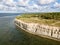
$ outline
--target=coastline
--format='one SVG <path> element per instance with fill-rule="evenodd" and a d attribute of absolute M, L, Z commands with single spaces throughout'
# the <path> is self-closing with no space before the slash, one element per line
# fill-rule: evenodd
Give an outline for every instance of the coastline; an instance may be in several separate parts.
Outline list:
<path fill-rule="evenodd" d="M 34 35 L 38 35 L 38 36 L 44 37 L 44 38 L 52 39 L 52 40 L 60 41 L 60 35 L 58 36 L 57 34 L 54 35 L 58 37 L 53 37 L 53 36 L 51 36 L 52 34 L 51 34 L 51 30 L 50 30 L 50 34 L 49 35 L 45 35 L 43 32 L 42 33 L 38 31 L 35 30 L 31 30 L 31 29 L 29 30 L 29 27 L 28 30 L 23 28 L 23 24 L 26 24 L 28 26 L 29 24 L 31 25 L 31 24 L 33 24 L 33 23 L 27 23 L 17 19 L 14 20 L 15 25 L 17 26 L 23 30 Z M 19 23 L 19 25 L 16 22 L 18 22 Z M 38 25 L 34 23 L 34 25 Z M 60 29 L 59 30 L 57 29 L 58 32 Z M 22 23 L 22 25 L 20 23 Z M 24 27 L 27 28 L 27 27 Z M 60 31 L 59 34 L 60 34 Z M 17 21 L 15 22 L 15 21 Z M 41 30 L 39 29 L 41 31 Z M 39 24 L 38 24 L 39 25 Z M 22 26 L 22 27 L 21 26 Z M 54 31 L 53 32 L 54 32 Z M 46 33 L 46 32 L 45 33 Z"/>

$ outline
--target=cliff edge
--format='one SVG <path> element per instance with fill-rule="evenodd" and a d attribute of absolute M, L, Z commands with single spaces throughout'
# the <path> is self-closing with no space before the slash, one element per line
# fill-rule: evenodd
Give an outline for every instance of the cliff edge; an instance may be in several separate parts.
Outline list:
<path fill-rule="evenodd" d="M 25 31 L 29 32 L 30 33 L 47 38 L 55 40 L 60 41 L 60 17 L 59 17 L 60 15 L 58 15 L 59 18 L 56 17 L 56 15 L 52 15 L 52 14 L 55 14 L 55 13 L 47 13 L 47 14 L 46 13 L 45 14 L 24 14 L 16 17 L 15 19 L 14 22 L 16 26 L 17 26 Z M 58 14 L 58 13 L 57 13 Z M 46 15 L 45 15 L 46 14 Z M 51 14 L 51 15 L 50 15 Z"/>

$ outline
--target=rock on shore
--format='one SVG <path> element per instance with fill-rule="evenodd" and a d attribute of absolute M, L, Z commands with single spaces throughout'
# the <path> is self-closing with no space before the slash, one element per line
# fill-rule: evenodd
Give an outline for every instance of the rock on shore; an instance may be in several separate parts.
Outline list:
<path fill-rule="evenodd" d="M 37 35 L 41 36 L 39 35 L 44 35 L 43 38 L 45 36 L 51 39 L 58 40 L 60 41 L 60 27 L 56 27 L 47 25 L 44 25 L 36 23 L 28 23 L 24 22 L 21 20 L 16 19 L 15 18 L 14 23 L 22 29 L 28 32 L 33 34 Z"/>

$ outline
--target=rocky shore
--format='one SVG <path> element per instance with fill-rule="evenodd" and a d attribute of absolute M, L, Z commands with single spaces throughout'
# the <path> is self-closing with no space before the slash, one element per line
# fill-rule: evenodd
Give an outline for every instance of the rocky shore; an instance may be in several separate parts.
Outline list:
<path fill-rule="evenodd" d="M 47 38 L 55 40 L 60 41 L 60 27 L 51 26 L 47 25 L 44 25 L 36 23 L 27 23 L 21 20 L 17 19 L 14 20 L 15 25 L 24 30 L 25 31 L 29 32 L 29 33 L 33 34 Z"/>

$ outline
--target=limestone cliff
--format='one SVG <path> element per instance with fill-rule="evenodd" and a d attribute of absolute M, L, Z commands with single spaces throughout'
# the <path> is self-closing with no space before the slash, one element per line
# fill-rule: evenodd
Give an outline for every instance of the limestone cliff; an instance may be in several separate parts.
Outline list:
<path fill-rule="evenodd" d="M 36 23 L 27 23 L 17 19 L 14 20 L 14 21 L 17 26 L 26 31 L 33 34 L 41 36 L 42 34 L 44 38 L 44 36 L 45 36 L 51 39 L 58 40 L 60 41 L 60 27 L 56 27 L 47 25 L 44 25 Z"/>

